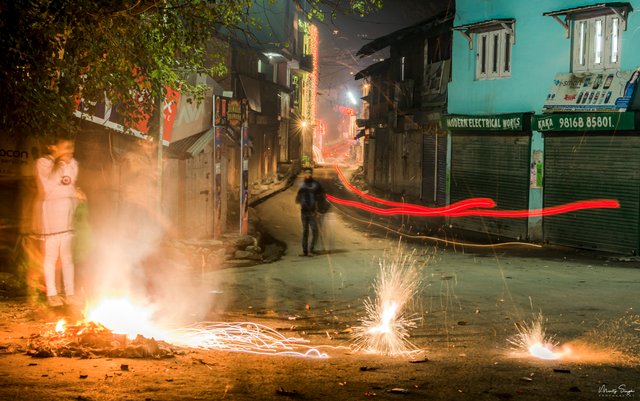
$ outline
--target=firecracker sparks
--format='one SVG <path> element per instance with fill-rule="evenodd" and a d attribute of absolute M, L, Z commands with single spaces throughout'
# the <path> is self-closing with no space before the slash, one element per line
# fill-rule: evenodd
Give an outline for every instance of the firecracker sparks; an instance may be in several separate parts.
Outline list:
<path fill-rule="evenodd" d="M 418 348 L 409 341 L 409 330 L 416 326 L 416 319 L 412 318 L 406 314 L 405 309 L 410 301 L 416 296 L 420 285 L 420 278 L 413 254 L 404 255 L 400 251 L 391 258 L 382 258 L 379 263 L 380 270 L 374 284 L 375 298 L 364 300 L 366 316 L 361 321 L 362 325 L 353 329 L 354 349 L 371 353 L 393 356 L 399 356 L 419 352 Z"/>
<path fill-rule="evenodd" d="M 559 343 L 554 340 L 552 336 L 547 336 L 544 327 L 542 313 L 530 322 L 516 323 L 517 334 L 507 340 L 513 346 L 515 353 L 524 353 L 539 359 L 552 360 L 561 359 L 570 354 L 571 350 L 567 347 L 558 350 Z"/>
<path fill-rule="evenodd" d="M 211 322 L 202 323 L 189 327 L 176 330 L 170 334 L 167 341 L 175 345 L 209 350 L 213 349 L 225 351 L 250 353 L 264 355 L 279 355 L 314 358 L 328 358 L 327 354 L 304 344 L 309 342 L 301 338 L 283 336 L 282 334 L 264 325 L 251 322 L 231 323 L 220 323 Z"/>
<path fill-rule="evenodd" d="M 311 358 L 328 358 L 327 354 L 307 345 L 308 341 L 295 337 L 285 337 L 277 331 L 261 324 L 249 322 L 227 323 L 206 322 L 184 328 L 172 329 L 165 329 L 153 323 L 152 316 L 152 308 L 137 306 L 125 298 L 103 300 L 94 306 L 89 306 L 85 311 L 86 321 L 78 323 L 75 327 L 80 332 L 86 327 L 98 325 L 116 334 L 126 335 L 127 339 L 135 339 L 138 335 L 163 341 L 176 346 L 204 349 L 251 353 L 255 354 L 293 356 Z M 65 331 L 65 323 L 62 319 L 56 326 L 56 332 Z"/>

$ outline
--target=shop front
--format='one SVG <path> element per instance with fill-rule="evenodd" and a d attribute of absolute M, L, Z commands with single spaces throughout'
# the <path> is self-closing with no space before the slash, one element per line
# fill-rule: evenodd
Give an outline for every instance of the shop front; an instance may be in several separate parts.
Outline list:
<path fill-rule="evenodd" d="M 546 243 L 638 255 L 640 239 L 640 138 L 637 112 L 628 110 L 638 110 L 638 98 L 636 88 L 640 71 L 603 70 L 599 71 L 556 74 L 544 104 L 543 113 L 532 118 L 532 129 L 544 135 L 544 182 L 543 205 L 547 207 L 588 199 L 616 199 L 620 204 L 620 209 L 591 209 L 543 217 L 543 238 Z"/>
<path fill-rule="evenodd" d="M 512 113 L 493 115 L 448 115 L 442 118 L 443 127 L 451 132 L 450 189 L 450 204 L 471 198 L 492 198 L 496 203 L 496 208 L 503 210 L 519 210 L 528 209 L 529 195 L 531 132 L 529 113 Z M 498 238 L 527 239 L 528 225 L 527 219 L 512 219 L 472 216 L 459 218 L 451 218 L 450 225 L 455 228 L 476 232 L 489 234 Z"/>
<path fill-rule="evenodd" d="M 543 134 L 545 146 L 543 203 L 545 207 L 592 199 L 617 199 L 620 204 L 620 209 L 591 209 L 544 217 L 543 222 L 543 236 L 546 243 L 638 255 L 640 239 L 640 137 L 637 113 L 632 112 L 565 113 L 534 116 L 532 126 Z"/>

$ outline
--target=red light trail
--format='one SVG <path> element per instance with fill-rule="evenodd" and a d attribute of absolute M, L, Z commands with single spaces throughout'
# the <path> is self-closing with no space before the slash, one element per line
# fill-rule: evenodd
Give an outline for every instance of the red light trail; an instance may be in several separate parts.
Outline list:
<path fill-rule="evenodd" d="M 391 207 L 387 209 L 369 205 L 359 202 L 342 199 L 326 194 L 328 200 L 335 203 L 356 208 L 380 215 L 440 216 L 456 217 L 475 216 L 505 218 L 541 217 L 567 213 L 580 210 L 600 208 L 611 209 L 620 208 L 619 201 L 610 199 L 598 199 L 578 201 L 540 209 L 524 210 L 485 210 L 495 207 L 496 203 L 492 199 L 484 198 L 472 198 L 461 201 L 448 206 L 431 208 L 419 205 L 388 201 L 366 194 L 349 183 L 336 164 L 335 168 L 341 181 L 346 187 L 357 195 L 374 202 Z"/>

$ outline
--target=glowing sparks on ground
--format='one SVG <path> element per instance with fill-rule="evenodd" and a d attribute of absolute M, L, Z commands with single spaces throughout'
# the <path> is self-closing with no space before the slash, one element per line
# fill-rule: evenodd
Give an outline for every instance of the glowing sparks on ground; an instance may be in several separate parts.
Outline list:
<path fill-rule="evenodd" d="M 413 255 L 404 255 L 398 251 L 390 260 L 383 258 L 380 262 L 380 271 L 374 285 L 375 297 L 373 301 L 369 299 L 365 300 L 366 317 L 361 321 L 362 325 L 354 328 L 353 334 L 355 349 L 367 352 L 392 356 L 405 355 L 419 351 L 409 340 L 409 329 L 415 328 L 415 319 L 408 317 L 404 309 L 417 293 L 420 283 L 420 278 Z"/>
<path fill-rule="evenodd" d="M 520 353 L 524 353 L 539 359 L 551 360 L 555 360 L 563 358 L 569 355 L 572 351 L 567 347 L 558 348 L 558 343 L 553 340 L 553 337 L 547 337 L 543 325 L 543 318 L 541 314 L 530 323 L 525 322 L 516 325 L 518 333 L 508 340 L 513 346 L 516 352 Z"/>
<path fill-rule="evenodd" d="M 140 307 L 123 298 L 117 299 L 106 299 L 85 310 L 86 320 L 76 325 L 81 332 L 83 326 L 89 327 L 97 325 L 109 330 L 115 334 L 121 334 L 133 341 L 138 335 L 167 342 L 175 346 L 214 350 L 251 353 L 255 354 L 293 356 L 311 358 L 328 358 L 327 354 L 315 348 L 308 346 L 308 341 L 295 337 L 286 337 L 277 331 L 261 324 L 249 322 L 231 323 L 221 323 L 209 322 L 201 323 L 188 327 L 176 329 L 164 329 L 153 323 L 153 309 L 148 307 Z M 65 323 L 62 319 L 56 326 L 56 333 L 65 331 Z"/>
<path fill-rule="evenodd" d="M 178 329 L 169 334 L 168 341 L 176 345 L 194 348 L 222 350 L 236 352 L 242 352 L 265 355 L 280 355 L 315 358 L 328 358 L 327 354 L 305 345 L 308 341 L 301 338 L 287 337 L 267 326 L 251 322 L 244 322 L 240 323 L 200 323 L 191 327 Z"/>

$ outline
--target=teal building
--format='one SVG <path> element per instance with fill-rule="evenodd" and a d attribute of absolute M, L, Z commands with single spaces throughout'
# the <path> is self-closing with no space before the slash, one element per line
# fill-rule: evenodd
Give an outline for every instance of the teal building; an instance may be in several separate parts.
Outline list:
<path fill-rule="evenodd" d="M 492 198 L 498 210 L 530 210 L 529 217 L 517 218 L 482 216 L 452 217 L 449 222 L 453 227 L 487 234 L 500 239 L 515 239 L 637 255 L 640 248 L 640 126 L 638 122 L 638 99 L 635 95 L 640 66 L 640 0 L 604 3 L 590 0 L 495 0 L 489 1 L 457 0 L 453 31 L 452 74 L 448 89 L 448 113 L 441 122 L 448 132 L 449 143 L 448 168 L 448 198 L 450 203 L 473 197 Z M 609 200 L 618 202 L 619 208 L 611 208 L 613 201 L 603 207 L 553 214 L 560 206 L 588 200 Z"/>

